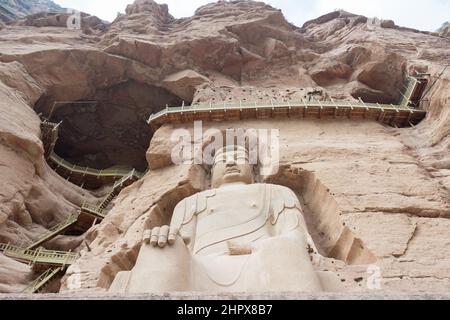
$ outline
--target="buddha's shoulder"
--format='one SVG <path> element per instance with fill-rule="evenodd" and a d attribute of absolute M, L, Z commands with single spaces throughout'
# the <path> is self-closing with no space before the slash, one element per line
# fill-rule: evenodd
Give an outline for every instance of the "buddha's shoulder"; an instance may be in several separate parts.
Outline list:
<path fill-rule="evenodd" d="M 268 184 L 260 183 L 259 184 L 255 184 L 252 186 L 255 186 L 257 188 L 264 188 L 276 193 L 282 193 L 291 196 L 295 196 L 295 192 L 291 189 L 288 187 L 280 185 L 267 183 Z"/>
<path fill-rule="evenodd" d="M 197 213 L 203 211 L 206 207 L 207 199 L 215 196 L 217 192 L 215 188 L 210 190 L 207 190 L 196 193 L 183 199 L 176 205 L 175 210 L 177 212 L 184 211 L 187 216 L 191 216 L 192 214 Z"/>

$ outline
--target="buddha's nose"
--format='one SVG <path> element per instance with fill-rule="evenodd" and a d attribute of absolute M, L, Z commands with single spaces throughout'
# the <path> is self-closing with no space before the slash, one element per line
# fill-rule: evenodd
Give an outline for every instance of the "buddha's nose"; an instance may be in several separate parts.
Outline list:
<path fill-rule="evenodd" d="M 237 163 L 236 162 L 233 157 L 228 157 L 230 158 L 227 158 L 226 162 L 226 166 L 228 167 L 233 166 Z"/>

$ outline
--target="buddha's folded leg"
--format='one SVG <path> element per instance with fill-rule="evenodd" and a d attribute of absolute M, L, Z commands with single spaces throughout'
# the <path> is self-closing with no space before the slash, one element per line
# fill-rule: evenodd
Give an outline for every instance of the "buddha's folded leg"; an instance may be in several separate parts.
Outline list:
<path fill-rule="evenodd" d="M 174 244 L 163 248 L 155 247 L 149 244 L 143 244 L 142 246 L 135 266 L 131 272 L 126 292 L 133 293 L 162 293 L 182 291 L 188 291 L 192 289 L 191 276 L 191 254 L 181 238 L 179 236 Z"/>
<path fill-rule="evenodd" d="M 265 240 L 259 245 L 257 245 L 250 259 L 244 276 L 246 277 L 245 282 L 248 290 L 263 291 L 291 291 L 314 292 L 319 292 L 323 290 L 321 282 L 312 264 L 307 249 L 307 240 L 300 237 L 286 237 L 282 236 Z"/>

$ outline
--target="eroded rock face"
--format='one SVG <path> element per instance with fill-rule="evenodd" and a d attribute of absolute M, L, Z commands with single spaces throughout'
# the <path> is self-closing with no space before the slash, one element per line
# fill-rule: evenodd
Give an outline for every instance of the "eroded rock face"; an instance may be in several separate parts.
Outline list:
<path fill-rule="evenodd" d="M 0 241 L 19 245 L 31 241 L 67 216 L 85 201 L 97 203 L 106 191 L 88 192 L 72 185 L 52 171 L 44 161 L 38 113 L 63 121 L 62 137 L 56 150 L 74 162 L 100 168 L 127 165 L 145 169 L 147 162 L 151 170 L 142 180 L 125 189 L 116 200 L 107 218 L 81 238 L 61 237 L 47 244 L 47 248 L 81 251 L 82 258 L 69 269 L 62 283 L 62 291 L 79 292 L 107 290 L 118 272 L 132 269 L 135 262 L 144 229 L 169 222 L 175 203 L 197 192 L 207 189 L 209 179 L 199 166 L 173 166 L 170 153 L 174 143 L 169 139 L 174 128 L 191 128 L 187 125 L 161 127 L 153 137 L 145 122 L 149 114 L 183 101 L 206 103 L 315 99 L 324 100 L 328 98 L 390 103 L 398 102 L 407 72 L 430 73 L 433 81 L 441 72 L 450 48 L 447 39 L 395 26 L 390 22 L 372 26 L 365 17 L 342 12 L 334 12 L 296 27 L 286 21 L 281 12 L 263 3 L 250 1 L 217 2 L 199 8 L 191 18 L 175 19 L 169 14 L 167 6 L 138 0 L 110 25 L 104 25 L 94 18 L 85 17 L 83 30 L 68 30 L 55 15 L 38 15 L 0 29 L 0 175 L 5 186 L 0 193 Z M 334 121 L 261 121 L 208 124 L 209 127 L 280 128 L 282 169 L 270 182 L 288 186 L 298 193 L 309 218 L 317 217 L 321 221 L 307 220 L 315 241 L 321 245 L 327 269 L 336 271 L 350 290 L 364 290 L 371 275 L 365 264 L 374 263 L 382 269 L 382 288 L 389 290 L 445 291 L 449 289 L 447 234 L 449 230 L 450 164 L 450 77 L 447 70 L 427 95 L 427 119 L 416 128 L 396 130 L 372 122 Z M 0 292 L 18 292 L 33 276 L 29 270 L 0 256 L 2 274 Z M 81 288 L 70 287 L 70 280 L 81 276 Z M 86 106 L 86 101 L 96 101 L 96 107 Z M 328 232 L 315 230 L 321 224 Z"/>
<path fill-rule="evenodd" d="M 167 76 L 163 81 L 164 87 L 171 92 L 182 99 L 189 104 L 191 103 L 195 93 L 196 89 L 201 85 L 210 81 L 207 77 L 203 76 L 192 70 L 186 70 Z"/>
<path fill-rule="evenodd" d="M 62 7 L 50 0 L 29 0 L 25 1 L 17 0 L 4 0 L 0 5 L 0 21 L 9 22 L 13 21 L 16 19 L 29 15 L 41 12 L 63 12 L 64 10 Z"/>
<path fill-rule="evenodd" d="M 439 34 L 444 37 L 450 37 L 450 26 L 446 26 L 448 27 L 443 28 L 440 32 Z"/>
<path fill-rule="evenodd" d="M 84 34 L 89 34 L 106 30 L 106 23 L 100 19 L 94 16 L 84 13 L 80 13 L 79 16 L 75 14 L 69 13 L 56 13 L 40 12 L 26 17 L 15 22 L 16 25 L 35 27 L 49 27 L 72 28 L 76 28 L 79 26 Z"/>
<path fill-rule="evenodd" d="M 31 270 L 30 272 L 30 267 L 24 264 L 17 262 L 2 255 L 0 255 L 0 292 L 4 293 L 7 292 L 19 292 L 27 287 L 29 282 L 33 281 Z"/>
<path fill-rule="evenodd" d="M 449 37 L 450 35 L 450 22 L 446 22 L 436 31 L 438 32 L 440 36 L 447 37 Z"/>

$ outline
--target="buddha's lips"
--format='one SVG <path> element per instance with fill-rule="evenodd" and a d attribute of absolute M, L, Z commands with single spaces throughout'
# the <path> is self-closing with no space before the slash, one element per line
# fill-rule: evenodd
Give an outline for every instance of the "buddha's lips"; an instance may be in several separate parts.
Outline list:
<path fill-rule="evenodd" d="M 230 168 L 225 171 L 226 174 L 235 173 L 240 173 L 240 170 L 237 168 Z"/>

